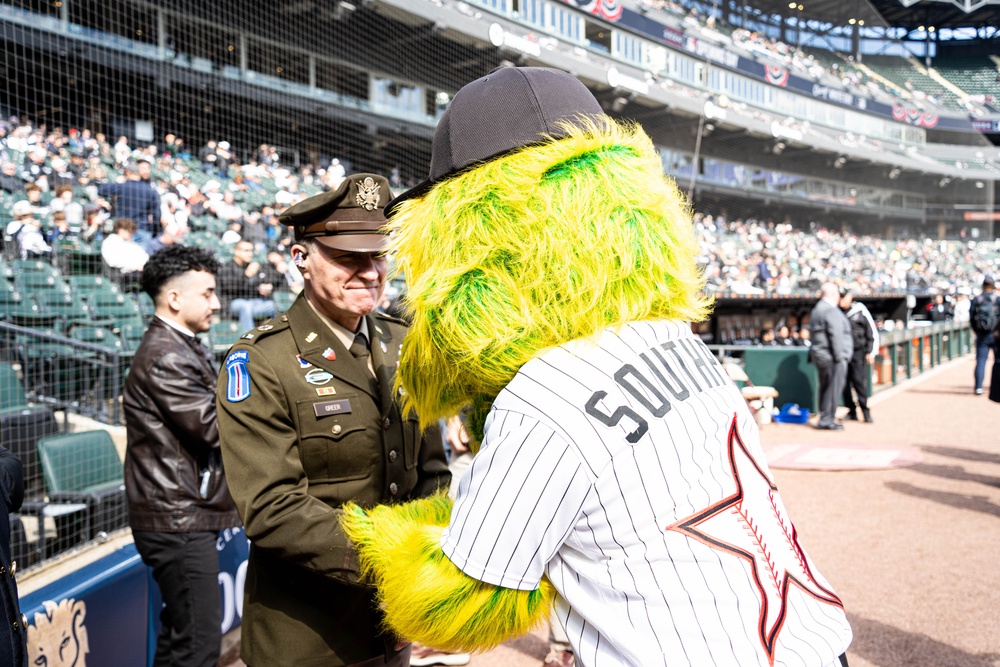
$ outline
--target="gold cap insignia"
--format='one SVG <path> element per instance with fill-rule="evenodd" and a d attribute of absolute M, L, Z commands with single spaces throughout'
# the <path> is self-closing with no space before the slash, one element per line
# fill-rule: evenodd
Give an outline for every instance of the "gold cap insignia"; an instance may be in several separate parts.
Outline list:
<path fill-rule="evenodd" d="M 380 185 L 376 184 L 373 178 L 367 177 L 361 182 L 357 183 L 359 191 L 356 196 L 356 201 L 358 205 L 369 211 L 371 211 L 378 207 L 381 197 L 380 192 Z"/>

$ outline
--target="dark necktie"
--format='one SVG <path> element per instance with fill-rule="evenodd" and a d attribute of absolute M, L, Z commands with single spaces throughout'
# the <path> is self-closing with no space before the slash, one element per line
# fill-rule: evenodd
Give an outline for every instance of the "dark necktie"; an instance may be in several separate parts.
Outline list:
<path fill-rule="evenodd" d="M 376 401 L 378 404 L 380 393 L 377 380 L 369 368 L 368 364 L 369 350 L 367 337 L 362 333 L 358 332 L 355 336 L 354 340 L 350 347 L 350 351 L 367 372 L 370 386 L 372 394 L 376 397 Z"/>
<path fill-rule="evenodd" d="M 350 347 L 350 351 L 354 357 L 363 363 L 367 366 L 367 359 L 369 354 L 368 341 L 366 335 L 360 332 L 355 335 L 353 342 Z"/>

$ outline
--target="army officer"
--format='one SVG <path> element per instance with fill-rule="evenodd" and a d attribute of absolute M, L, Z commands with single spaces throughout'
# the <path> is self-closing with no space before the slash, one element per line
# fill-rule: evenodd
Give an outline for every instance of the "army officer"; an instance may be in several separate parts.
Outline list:
<path fill-rule="evenodd" d="M 241 658 L 252 667 L 331 665 L 407 665 L 409 647 L 382 633 L 374 589 L 360 581 L 355 552 L 339 527 L 340 506 L 349 500 L 367 506 L 422 497 L 448 487 L 450 478 L 439 432 L 421 434 L 415 415 L 402 415 L 392 388 L 399 350 L 406 330 L 401 322 L 375 312 L 386 278 L 382 208 L 391 196 L 387 180 L 379 176 L 361 173 L 347 178 L 337 190 L 311 197 L 288 209 L 280 219 L 294 231 L 293 259 L 304 277 L 304 290 L 287 312 L 247 333 L 230 351 L 221 370 L 217 399 L 221 445 L 230 488 L 251 543 L 243 612 Z"/>

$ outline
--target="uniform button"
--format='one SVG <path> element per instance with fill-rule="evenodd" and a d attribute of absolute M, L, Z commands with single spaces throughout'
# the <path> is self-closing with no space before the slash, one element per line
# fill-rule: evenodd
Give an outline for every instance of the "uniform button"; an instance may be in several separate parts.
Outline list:
<path fill-rule="evenodd" d="M 342 429 L 341 425 L 337 424 L 332 427 L 332 434 L 337 435 L 341 433 Z"/>
<path fill-rule="evenodd" d="M 390 417 L 386 417 L 383 422 L 383 426 L 385 430 L 389 430 L 391 423 Z"/>
<path fill-rule="evenodd" d="M 15 630 L 19 628 L 19 622 L 15 621 L 13 623 L 13 627 Z"/>
<path fill-rule="evenodd" d="M 394 482 L 389 485 L 389 490 L 391 495 L 395 496 L 398 492 L 398 488 L 397 484 Z"/>
<path fill-rule="evenodd" d="M 16 573 L 17 566 L 17 562 L 12 560 L 11 564 L 10 569 L 12 576 Z"/>
<path fill-rule="evenodd" d="M 393 450 L 391 451 L 390 451 L 388 456 L 390 462 L 395 462 L 397 459 L 398 455 L 396 451 L 397 450 Z"/>

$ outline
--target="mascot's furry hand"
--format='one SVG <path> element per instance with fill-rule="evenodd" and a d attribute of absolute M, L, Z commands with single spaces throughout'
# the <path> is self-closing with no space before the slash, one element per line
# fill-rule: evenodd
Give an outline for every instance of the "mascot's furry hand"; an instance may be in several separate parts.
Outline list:
<path fill-rule="evenodd" d="M 439 495 L 399 505 L 383 505 L 367 510 L 353 504 L 344 505 L 341 522 L 347 535 L 356 546 L 363 573 L 376 585 L 388 628 L 399 637 L 449 651 L 486 651 L 508 639 L 528 632 L 547 618 L 554 598 L 553 586 L 544 578 L 538 590 L 526 591 L 498 587 L 469 577 L 450 561 L 440 547 L 441 536 L 450 519 L 452 503 L 447 496 Z"/>

